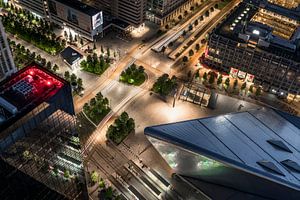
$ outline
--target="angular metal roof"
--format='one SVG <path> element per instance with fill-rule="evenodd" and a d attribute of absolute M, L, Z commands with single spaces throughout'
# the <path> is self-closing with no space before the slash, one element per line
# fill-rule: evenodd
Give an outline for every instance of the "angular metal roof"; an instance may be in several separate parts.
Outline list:
<path fill-rule="evenodd" d="M 265 108 L 261 109 L 206 118 L 150 127 L 145 129 L 145 134 L 152 137 L 171 143 L 186 149 L 206 156 L 212 159 L 217 160 L 226 164 L 267 178 L 284 185 L 300 190 L 300 173 L 295 170 L 289 170 L 282 161 L 289 160 L 294 161 L 298 166 L 300 163 L 300 129 L 290 122 L 288 117 L 283 117 L 273 110 Z M 291 152 L 275 147 L 267 141 L 277 141 L 276 144 L 284 144 L 285 148 L 289 149 Z"/>

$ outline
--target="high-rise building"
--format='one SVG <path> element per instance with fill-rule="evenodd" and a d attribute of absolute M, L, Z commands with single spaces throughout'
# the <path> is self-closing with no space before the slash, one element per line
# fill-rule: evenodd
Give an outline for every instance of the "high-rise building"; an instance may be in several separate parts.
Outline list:
<path fill-rule="evenodd" d="M 300 130 L 300 118 L 280 111 L 263 108 L 262 109 L 186 121 L 150 127 L 145 129 L 145 134 L 149 140 L 158 152 L 167 163 L 175 174 L 179 176 L 199 191 L 209 197 L 208 199 L 245 199 L 266 200 L 268 199 L 279 200 L 285 199 L 294 200 L 300 199 L 300 183 L 299 179 L 300 165 L 300 154 L 299 150 Z"/>
<path fill-rule="evenodd" d="M 0 81 L 4 79 L 17 71 L 13 59 L 10 49 L 6 34 L 2 23 L 0 19 Z"/>
<path fill-rule="evenodd" d="M 265 91 L 269 91 L 278 95 L 285 96 L 289 95 L 293 98 L 300 94 L 300 12 L 292 9 L 288 9 L 277 5 L 266 2 L 245 1 L 240 4 L 220 25 L 213 30 L 209 37 L 207 50 L 205 54 L 205 61 L 208 65 L 233 76 L 262 86 Z"/>
<path fill-rule="evenodd" d="M 178 16 L 183 14 L 185 10 L 189 10 L 191 6 L 195 5 L 197 2 L 199 6 L 201 2 L 200 0 L 148 0 L 147 19 L 156 23 L 160 25 L 163 25 L 171 20 L 176 18 L 176 20 Z"/>
<path fill-rule="evenodd" d="M 69 199 L 87 199 L 84 168 L 83 167 L 79 137 L 76 131 L 76 123 L 71 88 L 70 84 L 66 81 L 34 63 L 14 74 L 0 83 L 0 159 L 8 165 L 14 168 L 13 173 L 17 172 L 25 175 L 47 187 L 51 190 Z"/>

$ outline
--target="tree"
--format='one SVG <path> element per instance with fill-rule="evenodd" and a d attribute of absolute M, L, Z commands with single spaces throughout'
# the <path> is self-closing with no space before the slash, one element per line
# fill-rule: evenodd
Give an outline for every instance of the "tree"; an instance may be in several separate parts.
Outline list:
<path fill-rule="evenodd" d="M 105 183 L 103 179 L 101 178 L 99 182 L 99 186 L 101 189 L 105 188 Z"/>
<path fill-rule="evenodd" d="M 179 15 L 178 18 L 180 20 L 182 20 L 183 17 L 181 16 L 183 15 Z"/>
<path fill-rule="evenodd" d="M 92 98 L 90 101 L 90 106 L 93 107 L 95 106 L 97 102 L 95 98 Z"/>
<path fill-rule="evenodd" d="M 70 177 L 70 173 L 69 170 L 65 169 L 64 173 L 64 177 L 68 179 Z"/>
<path fill-rule="evenodd" d="M 46 60 L 47 59 L 43 58 L 41 60 L 41 65 L 44 65 L 42 66 L 46 65 Z"/>
<path fill-rule="evenodd" d="M 204 72 L 203 77 L 203 81 L 206 82 L 207 80 L 207 72 Z"/>
<path fill-rule="evenodd" d="M 161 50 L 162 53 L 164 53 L 166 49 L 166 47 L 164 45 Z"/>
<path fill-rule="evenodd" d="M 77 76 L 73 73 L 72 73 L 70 78 L 71 82 L 76 82 L 77 78 Z"/>
<path fill-rule="evenodd" d="M 65 79 L 68 80 L 70 79 L 70 72 L 69 71 L 65 71 L 64 76 Z"/>
<path fill-rule="evenodd" d="M 186 31 L 184 30 L 182 33 L 183 38 L 186 34 Z"/>
<path fill-rule="evenodd" d="M 198 18 L 196 21 L 195 19 L 194 26 L 198 26 L 199 22 L 198 23 Z"/>
<path fill-rule="evenodd" d="M 193 25 L 191 25 L 193 24 L 189 25 L 189 31 L 192 31 L 193 29 Z"/>
<path fill-rule="evenodd" d="M 209 17 L 209 13 L 210 14 L 208 9 L 205 13 L 205 16 L 208 17 Z"/>
<path fill-rule="evenodd" d="M 188 62 L 188 57 L 186 56 L 183 57 L 183 61 L 184 63 Z"/>
<path fill-rule="evenodd" d="M 189 55 L 190 57 L 194 55 L 194 51 L 192 49 L 189 51 Z"/>
<path fill-rule="evenodd" d="M 230 84 L 230 80 L 231 79 L 227 78 L 226 77 L 225 84 L 227 87 L 228 88 Z"/>
<path fill-rule="evenodd" d="M 195 46 L 195 50 L 198 51 L 200 50 L 200 44 L 197 43 Z"/>
<path fill-rule="evenodd" d="M 68 36 L 67 31 L 64 31 L 64 36 L 67 40 Z"/>
<path fill-rule="evenodd" d="M 245 90 L 246 86 L 247 86 L 246 82 L 244 82 L 241 87 L 241 90 Z"/>
<path fill-rule="evenodd" d="M 186 9 L 184 12 L 184 16 L 187 16 L 188 15 L 188 11 Z"/>
<path fill-rule="evenodd" d="M 93 50 L 96 50 L 97 49 L 96 44 L 94 41 L 93 46 Z"/>
<path fill-rule="evenodd" d="M 105 199 L 113 199 L 113 190 L 111 186 L 110 186 L 106 189 L 105 194 Z"/>
<path fill-rule="evenodd" d="M 214 11 L 214 7 L 212 7 L 210 9 L 212 13 Z"/>
<path fill-rule="evenodd" d="M 217 85 L 218 85 L 222 84 L 223 80 L 223 78 L 222 74 L 220 74 L 217 81 Z"/>
<path fill-rule="evenodd" d="M 55 64 L 52 69 L 54 72 L 58 71 L 59 69 L 58 65 L 56 64 Z"/>
<path fill-rule="evenodd" d="M 96 99 L 97 101 L 101 101 L 103 98 L 103 96 L 101 92 L 98 92 L 96 95 Z"/>
<path fill-rule="evenodd" d="M 70 32 L 69 34 L 69 40 L 72 44 L 73 40 L 73 36 Z"/>
<path fill-rule="evenodd" d="M 236 89 L 238 84 L 238 80 L 236 78 L 234 81 L 233 88 Z"/>
<path fill-rule="evenodd" d="M 200 21 L 203 21 L 204 19 L 204 17 L 202 15 L 200 18 Z"/>
<path fill-rule="evenodd" d="M 78 78 L 77 81 L 78 88 L 79 86 L 80 88 L 83 86 L 83 82 L 81 78 Z"/>
<path fill-rule="evenodd" d="M 197 70 L 195 74 L 195 79 L 199 79 L 200 77 L 200 70 Z"/>
<path fill-rule="evenodd" d="M 167 23 L 165 26 L 165 29 L 169 29 L 169 25 Z"/>
<path fill-rule="evenodd" d="M 80 38 L 80 43 L 82 47 L 84 43 L 82 38 Z"/>
<path fill-rule="evenodd" d="M 94 183 L 96 183 L 98 180 L 99 175 L 98 174 L 96 171 L 93 171 L 91 174 L 91 181 Z"/>
<path fill-rule="evenodd" d="M 260 96 L 262 94 L 262 90 L 260 86 L 259 85 L 256 89 L 255 95 L 258 96 Z"/>
<path fill-rule="evenodd" d="M 46 68 L 49 70 L 51 70 L 52 65 L 50 61 L 48 61 L 46 65 Z"/>
<path fill-rule="evenodd" d="M 250 85 L 249 90 L 249 92 L 253 93 L 253 90 L 254 86 L 252 85 Z"/>
<path fill-rule="evenodd" d="M 209 83 L 212 84 L 215 82 L 215 74 L 213 71 L 211 74 L 210 72 Z"/>
<path fill-rule="evenodd" d="M 214 8 L 217 9 L 218 9 L 219 5 L 217 4 L 215 4 Z"/>

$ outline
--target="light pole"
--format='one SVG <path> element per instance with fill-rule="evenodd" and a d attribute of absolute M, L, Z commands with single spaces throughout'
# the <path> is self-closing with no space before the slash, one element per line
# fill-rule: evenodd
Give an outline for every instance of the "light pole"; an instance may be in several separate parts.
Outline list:
<path fill-rule="evenodd" d="M 176 99 L 177 93 L 177 89 L 175 89 L 175 92 L 173 100 L 173 109 L 175 106 Z"/>

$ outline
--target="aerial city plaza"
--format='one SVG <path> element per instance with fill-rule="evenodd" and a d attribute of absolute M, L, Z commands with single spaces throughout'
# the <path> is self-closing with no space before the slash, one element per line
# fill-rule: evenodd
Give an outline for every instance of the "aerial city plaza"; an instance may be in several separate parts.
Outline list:
<path fill-rule="evenodd" d="M 226 200 L 300 200 L 300 0 L 0 0 L 0 200 Z"/>

